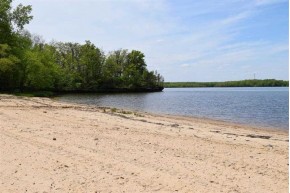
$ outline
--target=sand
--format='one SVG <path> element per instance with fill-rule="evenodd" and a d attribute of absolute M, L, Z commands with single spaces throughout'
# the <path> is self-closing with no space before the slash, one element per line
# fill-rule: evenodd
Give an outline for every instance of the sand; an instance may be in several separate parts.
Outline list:
<path fill-rule="evenodd" d="M 271 192 L 284 193 L 288 192 L 288 133 L 277 130 L 265 130 L 222 122 L 208 120 L 143 113 L 136 113 L 106 108 L 99 108 L 82 105 L 63 103 L 47 98 L 30 98 L 7 95 L 0 95 L 0 192 L 37 192 L 41 193 L 48 192 L 169 192 L 259 192 L 264 193 Z"/>

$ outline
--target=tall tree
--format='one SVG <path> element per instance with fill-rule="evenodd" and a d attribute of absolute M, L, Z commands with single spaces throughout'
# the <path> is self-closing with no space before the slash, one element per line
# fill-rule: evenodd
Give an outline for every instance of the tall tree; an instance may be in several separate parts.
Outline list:
<path fill-rule="evenodd" d="M 101 50 L 89 41 L 85 41 L 87 42 L 85 44 L 81 46 L 80 57 L 80 62 L 82 67 L 81 74 L 82 78 L 83 76 L 83 83 L 85 87 L 98 87 L 99 81 L 101 80 L 101 76 L 102 66 L 104 59 L 104 55 Z"/>
<path fill-rule="evenodd" d="M 18 5 L 15 9 L 12 9 L 12 0 L 1 0 L 0 9 L 0 45 L 2 54 L 0 54 L 0 77 L 6 77 L 4 78 L 0 78 L 0 89 L 6 89 L 12 87 L 21 87 L 21 67 L 19 67 L 22 58 L 24 54 L 27 43 L 29 44 L 29 40 L 20 33 L 26 23 L 27 25 L 32 18 L 30 14 L 32 9 L 31 6 L 23 6 L 22 4 Z"/>
<path fill-rule="evenodd" d="M 24 28 L 24 25 L 28 24 L 32 19 L 34 17 L 30 15 L 32 10 L 32 8 L 30 5 L 26 6 L 24 6 L 20 4 L 14 9 L 12 9 L 12 0 L 1 0 L 0 9 L 0 44 L 7 43 L 11 43 L 12 40 L 13 42 L 13 36 L 18 32 Z"/>
<path fill-rule="evenodd" d="M 124 73 L 124 77 L 126 84 L 129 88 L 133 88 L 133 89 L 142 87 L 146 87 L 144 84 L 144 78 L 143 74 L 147 72 L 145 60 L 144 57 L 146 56 L 141 52 L 136 50 L 132 50 L 128 55 L 128 64 L 126 68 Z"/>
<path fill-rule="evenodd" d="M 146 66 L 145 60 L 145 56 L 141 51 L 133 50 L 128 54 L 128 63 L 134 65 L 136 67 L 136 71 L 137 70 L 141 73 L 145 70 L 147 65 Z"/>
<path fill-rule="evenodd" d="M 118 49 L 120 50 L 117 50 L 110 52 L 105 61 L 103 71 L 103 78 L 104 86 L 112 88 L 113 87 L 122 87 L 124 82 L 123 77 L 124 79 L 124 72 L 128 65 L 128 51 L 123 49 Z"/>

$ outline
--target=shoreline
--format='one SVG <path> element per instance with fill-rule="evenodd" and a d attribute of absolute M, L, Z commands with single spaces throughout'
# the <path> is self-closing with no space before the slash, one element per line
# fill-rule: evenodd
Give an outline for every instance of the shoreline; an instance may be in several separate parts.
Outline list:
<path fill-rule="evenodd" d="M 177 119 L 192 121 L 197 121 L 205 123 L 217 124 L 218 125 L 225 125 L 235 127 L 242 128 L 250 130 L 254 130 L 265 131 L 283 133 L 289 134 L 289 130 L 283 129 L 284 128 L 260 126 L 252 124 L 246 124 L 235 122 L 228 121 L 215 119 L 214 118 L 200 117 L 189 116 L 181 115 L 162 114 L 154 113 L 149 113 L 147 114 L 151 114 L 154 116 L 165 116 Z M 146 111 L 145 113 L 147 113 Z"/>
<path fill-rule="evenodd" d="M 58 97 L 54 97 L 56 98 L 52 98 L 52 99 L 62 103 L 87 106 L 87 107 L 102 108 L 115 109 L 120 111 L 124 110 L 125 111 L 129 111 L 133 113 L 139 113 L 154 116 L 165 117 L 169 117 L 175 119 L 186 120 L 190 121 L 207 122 L 214 124 L 221 124 L 230 126 L 235 127 L 239 127 L 246 128 L 250 130 L 258 130 L 274 132 L 279 132 L 288 134 L 289 133 L 289 129 L 276 127 L 268 126 L 263 126 L 252 124 L 241 123 L 228 121 L 211 118 L 205 117 L 198 117 L 186 115 L 179 115 L 163 113 L 153 112 L 143 111 L 126 108 L 122 108 L 109 106 L 100 106 L 92 105 L 81 103 L 71 102 L 59 100 Z"/>
<path fill-rule="evenodd" d="M 26 190 L 30 192 L 185 192 L 288 192 L 289 168 L 288 150 L 289 140 L 288 132 L 260 129 L 219 121 L 164 115 L 159 115 L 143 112 L 135 112 L 104 107 L 97 107 L 57 101 L 49 98 L 36 98 L 18 97 L 10 95 L 0 95 L 0 144 L 2 148 L 0 152 L 0 192 L 18 192 Z"/>
<path fill-rule="evenodd" d="M 218 125 L 229 126 L 233 127 L 246 129 L 250 131 L 255 131 L 255 130 L 259 131 L 274 132 L 286 134 L 289 134 L 289 130 L 283 129 L 284 128 L 272 127 L 266 127 L 250 124 L 237 123 L 229 121 L 220 120 L 216 119 L 203 117 L 204 118 L 191 116 L 180 115 L 162 114 L 157 113 L 145 112 L 140 111 L 140 113 L 142 113 L 154 116 L 167 117 L 171 117 L 169 118 L 184 120 L 197 122 L 214 124 Z"/>
<path fill-rule="evenodd" d="M 115 108 L 120 111 L 124 110 L 127 111 L 135 112 L 148 115 L 154 116 L 163 117 L 181 120 L 191 121 L 198 122 L 215 124 L 220 125 L 225 125 L 235 127 L 242 128 L 250 130 L 256 130 L 283 133 L 289 134 L 289 130 L 281 128 L 276 127 L 272 127 L 260 126 L 252 124 L 246 124 L 228 121 L 215 119 L 214 118 L 200 117 L 191 116 L 181 115 L 168 114 L 164 113 L 150 112 L 144 111 L 140 111 L 129 109 L 123 108 L 119 108 L 107 106 L 102 106 L 100 107 L 96 106 L 96 108 L 104 108 L 102 107 L 108 108 L 110 109 Z M 79 103 L 72 103 L 70 104 L 75 104 L 77 105 Z M 91 105 L 87 105 L 88 107 Z"/>

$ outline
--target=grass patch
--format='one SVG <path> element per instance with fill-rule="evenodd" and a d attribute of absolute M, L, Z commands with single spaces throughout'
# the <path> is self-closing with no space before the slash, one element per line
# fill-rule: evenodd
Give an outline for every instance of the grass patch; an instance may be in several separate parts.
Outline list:
<path fill-rule="evenodd" d="M 112 108 L 111 111 L 113 113 L 114 113 L 118 110 L 116 108 Z"/>
<path fill-rule="evenodd" d="M 119 113 L 126 114 L 133 114 L 133 112 L 129 111 L 125 111 L 123 110 Z"/>
<path fill-rule="evenodd" d="M 135 116 L 139 117 L 143 117 L 145 116 L 138 113 L 134 113 Z"/>

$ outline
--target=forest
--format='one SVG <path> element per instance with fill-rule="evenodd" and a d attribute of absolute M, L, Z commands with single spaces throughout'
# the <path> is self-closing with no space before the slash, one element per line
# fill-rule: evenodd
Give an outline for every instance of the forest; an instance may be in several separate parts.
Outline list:
<path fill-rule="evenodd" d="M 279 87 L 288 87 L 289 85 L 289 81 L 280 80 L 270 79 L 258 80 L 260 79 L 251 79 L 249 80 L 232 81 L 218 82 L 166 82 L 164 83 L 164 87 L 168 88 L 172 88 L 191 87 Z"/>
<path fill-rule="evenodd" d="M 141 51 L 135 50 L 129 51 L 125 49 L 114 50 L 106 54 L 103 50 L 99 48 L 90 41 L 86 41 L 82 44 L 70 42 L 54 42 L 46 43 L 41 36 L 33 35 L 23 27 L 30 22 L 34 18 L 31 14 L 32 6 L 25 6 L 21 4 L 14 8 L 12 6 L 12 0 L 1 0 L 0 9 L 0 91 L 22 92 L 27 91 L 38 91 L 43 90 L 57 92 L 73 92 L 124 91 L 159 91 L 163 89 L 163 84 L 164 78 L 156 71 L 148 71 L 145 60 L 145 56 Z"/>

